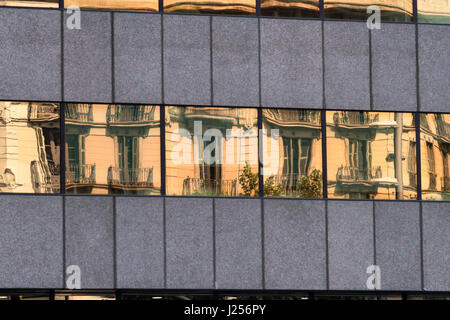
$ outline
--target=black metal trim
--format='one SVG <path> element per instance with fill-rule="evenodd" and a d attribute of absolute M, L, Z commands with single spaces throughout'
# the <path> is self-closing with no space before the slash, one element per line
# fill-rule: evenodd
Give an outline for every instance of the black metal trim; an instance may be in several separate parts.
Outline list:
<path fill-rule="evenodd" d="M 65 184 L 66 172 L 66 162 L 65 155 L 66 151 L 65 140 L 65 103 L 60 103 L 60 194 L 65 194 L 66 192 Z"/>
<path fill-rule="evenodd" d="M 165 155 L 166 157 L 165 150 L 166 150 L 165 143 L 165 106 L 161 105 L 160 108 L 160 158 L 161 164 L 160 162 L 161 180 L 161 195 L 166 195 L 166 183 L 165 179 L 166 175 L 166 160 Z"/>
<path fill-rule="evenodd" d="M 327 175 L 327 154 L 326 133 L 326 110 L 321 109 L 321 113 L 322 141 L 322 173 L 323 193 L 322 198 L 326 200 L 328 196 Z"/>
<path fill-rule="evenodd" d="M 420 142 L 421 144 L 420 133 L 420 114 L 422 113 L 417 112 L 415 114 L 414 112 L 415 121 L 416 143 L 416 170 L 417 182 L 416 180 L 417 188 L 417 200 L 422 200 L 422 193 L 421 164 L 421 149 Z"/>
<path fill-rule="evenodd" d="M 258 117 L 257 115 L 258 121 L 258 155 L 259 153 L 258 160 L 258 178 L 259 176 L 258 185 L 258 193 L 259 197 L 263 197 L 264 195 L 264 181 L 263 160 L 263 156 L 264 152 L 263 145 L 262 118 L 263 120 L 262 108 L 258 108 Z"/>

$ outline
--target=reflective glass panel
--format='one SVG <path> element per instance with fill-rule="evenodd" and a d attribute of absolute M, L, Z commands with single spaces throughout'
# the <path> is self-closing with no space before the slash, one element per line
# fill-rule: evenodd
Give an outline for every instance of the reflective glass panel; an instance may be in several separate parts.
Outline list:
<path fill-rule="evenodd" d="M 198 0 L 185 1 L 177 0 L 164 0 L 164 12 L 193 13 L 222 14 L 251 15 L 256 15 L 256 0 L 241 0 L 237 1 L 225 0 L 216 0 L 212 1 Z"/>
<path fill-rule="evenodd" d="M 322 198 L 322 148 L 320 111 L 306 110 L 276 109 L 264 109 L 262 122 L 263 128 L 263 151 L 264 196 L 270 197 Z"/>
<path fill-rule="evenodd" d="M 407 22 L 412 21 L 413 13 L 413 0 L 370 0 L 366 1 L 360 0 L 348 0 L 344 2 L 342 1 L 324 0 L 324 6 L 325 18 L 336 19 L 344 19 L 367 20 L 373 13 L 367 14 L 367 8 L 372 5 L 377 5 L 380 9 L 381 20 L 386 21 Z"/>
<path fill-rule="evenodd" d="M 0 102 L 0 192 L 17 193 L 59 193 L 60 189 L 60 109 L 59 104 L 51 103 L 5 102 Z"/>
<path fill-rule="evenodd" d="M 417 0 L 418 22 L 425 23 L 437 23 L 450 24 L 450 0 Z"/>
<path fill-rule="evenodd" d="M 450 114 L 421 114 L 420 122 L 421 128 L 420 132 L 421 146 L 421 165 L 422 199 L 427 200 L 450 200 L 450 173 L 449 169 L 450 161 Z"/>
<path fill-rule="evenodd" d="M 258 195 L 258 149 L 257 126 L 257 110 L 253 108 L 184 107 L 167 106 L 166 111 L 166 185 L 167 195 L 229 196 L 253 196 Z"/>
<path fill-rule="evenodd" d="M 327 164 L 328 198 L 380 199 L 417 199 L 416 150 L 416 138 L 414 117 L 412 113 L 372 112 L 326 111 L 327 135 Z"/>
<path fill-rule="evenodd" d="M 65 139 L 66 193 L 111 194 L 142 194 L 147 195 L 160 194 L 160 115 L 159 106 L 145 105 L 117 105 L 95 104 L 65 104 Z"/>
<path fill-rule="evenodd" d="M 318 0 L 261 0 L 261 12 L 262 16 L 289 17 L 297 17 L 318 18 L 320 17 L 319 2 Z"/>
<path fill-rule="evenodd" d="M 52 8 L 58 8 L 59 6 L 59 1 L 55 0 L 0 0 L 0 6 L 4 6 L 23 7 L 33 7 Z"/>
<path fill-rule="evenodd" d="M 115 10 L 138 11 L 142 11 L 151 12 L 158 11 L 159 5 L 159 0 L 64 0 L 64 7 L 67 8 L 73 6 L 77 6 L 81 8 L 88 9 L 108 9 Z"/>

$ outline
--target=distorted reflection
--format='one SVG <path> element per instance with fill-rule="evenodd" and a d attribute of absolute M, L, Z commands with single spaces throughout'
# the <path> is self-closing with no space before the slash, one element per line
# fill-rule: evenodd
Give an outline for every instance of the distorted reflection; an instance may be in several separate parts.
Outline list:
<path fill-rule="evenodd" d="M 57 0 L 4 0 L 0 0 L 0 6 L 24 7 L 32 7 L 53 8 L 58 8 L 59 6 L 59 1 Z"/>
<path fill-rule="evenodd" d="M 413 15 L 413 0 L 350 0 L 342 1 L 324 0 L 324 6 L 325 18 L 338 19 L 344 19 L 367 20 L 370 15 L 373 15 L 367 13 L 367 8 L 372 5 L 377 5 L 380 9 L 381 20 L 384 21 L 407 22 L 412 21 Z"/>
<path fill-rule="evenodd" d="M 261 15 L 264 16 L 287 17 L 295 17 L 316 18 L 320 18 L 319 1 L 317 0 L 261 0 Z"/>
<path fill-rule="evenodd" d="M 107 9 L 118 10 L 139 11 L 154 12 L 158 11 L 159 7 L 159 0 L 95 0 L 64 0 L 64 7 L 68 8 L 72 6 L 77 6 L 81 8 L 88 9 Z"/>
<path fill-rule="evenodd" d="M 421 140 L 421 160 L 422 198 L 425 200 L 450 200 L 450 175 L 449 171 L 450 137 L 450 114 L 421 114 L 420 122 L 421 128 L 420 138 Z"/>
<path fill-rule="evenodd" d="M 322 148 L 320 111 L 279 109 L 263 109 L 263 140 L 264 196 L 312 198 L 322 198 Z"/>
<path fill-rule="evenodd" d="M 327 163 L 328 197 L 333 198 L 388 199 L 417 199 L 416 146 L 416 140 L 414 116 L 410 113 L 372 112 L 326 111 L 327 135 Z"/>
<path fill-rule="evenodd" d="M 257 126 L 257 110 L 249 108 L 184 107 L 166 106 L 166 177 L 167 195 L 246 196 L 258 196 L 258 149 Z"/>
<path fill-rule="evenodd" d="M 1 102 L 0 103 L 0 192 L 21 193 L 59 193 L 60 189 L 60 126 L 59 105 L 55 103 L 2 102 Z"/>
<path fill-rule="evenodd" d="M 427 23 L 439 23 L 450 24 L 450 1 L 446 0 L 417 0 L 417 8 L 418 22 Z"/>
<path fill-rule="evenodd" d="M 197 0 L 184 1 L 180 0 L 164 0 L 164 12 L 193 13 L 222 14 L 251 15 L 256 15 L 256 0 L 240 0 L 236 1 L 228 0 L 215 0 L 213 1 Z"/>
<path fill-rule="evenodd" d="M 66 189 L 68 193 L 119 194 L 143 194 L 147 195 L 160 194 L 160 114 L 158 106 L 144 105 L 66 104 L 65 109 L 66 181 Z"/>

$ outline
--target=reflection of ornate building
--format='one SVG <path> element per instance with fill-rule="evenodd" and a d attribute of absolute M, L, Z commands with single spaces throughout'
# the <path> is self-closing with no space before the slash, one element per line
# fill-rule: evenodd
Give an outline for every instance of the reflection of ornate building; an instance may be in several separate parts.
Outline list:
<path fill-rule="evenodd" d="M 329 196 L 333 197 L 379 199 L 415 199 L 417 195 L 416 188 L 416 145 L 414 119 L 413 114 L 363 112 L 327 111 L 327 161 Z"/>
<path fill-rule="evenodd" d="M 172 0 L 164 0 L 164 12 L 176 12 L 199 13 L 212 13 L 210 14 L 219 13 L 229 14 L 250 15 L 256 15 L 256 0 L 242 0 L 238 1 L 222 0 L 207 1 L 203 0 L 192 0 L 188 1 Z"/>
<path fill-rule="evenodd" d="M 0 192 L 58 193 L 60 188 L 60 142 L 59 119 L 59 108 L 58 104 L 44 103 L 0 102 Z"/>
<path fill-rule="evenodd" d="M 449 170 L 450 138 L 450 114 L 421 114 L 421 146 L 422 186 L 422 195 L 423 199 L 432 200 L 450 200 L 450 174 Z"/>
<path fill-rule="evenodd" d="M 264 145 L 271 148 L 270 153 L 275 152 L 278 156 L 278 161 L 267 161 L 266 156 L 270 159 L 273 157 L 264 152 L 264 165 L 265 181 L 270 178 L 273 183 L 282 187 L 284 195 L 289 195 L 296 190 L 298 182 L 301 178 L 310 175 L 312 171 L 316 169 L 322 172 L 321 120 L 319 111 L 279 109 L 263 109 L 263 129 L 267 129 Z M 277 129 L 279 137 L 274 135 L 274 129 Z M 275 150 L 271 149 L 275 146 Z"/>
<path fill-rule="evenodd" d="M 66 109 L 66 187 L 68 192 L 99 193 L 115 193 L 158 194 L 160 186 L 159 174 L 160 170 L 159 111 L 156 106 L 136 105 L 102 105 L 80 104 L 67 104 Z"/>
<path fill-rule="evenodd" d="M 246 163 L 249 162 L 253 173 L 258 173 L 257 154 L 257 109 L 238 108 L 190 107 L 166 107 L 166 152 L 167 194 L 207 194 L 237 196 L 241 191 L 238 180 Z M 181 148 L 182 154 L 178 152 Z"/>

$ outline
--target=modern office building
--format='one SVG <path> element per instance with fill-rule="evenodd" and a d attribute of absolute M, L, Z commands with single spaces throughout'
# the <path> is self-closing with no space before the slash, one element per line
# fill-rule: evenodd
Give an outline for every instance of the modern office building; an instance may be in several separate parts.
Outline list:
<path fill-rule="evenodd" d="M 346 295 L 419 297 L 450 297 L 450 2 L 439 0 L 240 0 L 190 1 L 166 0 L 17 0 L 0 2 L 0 297 L 33 296 L 103 295 L 114 297 L 214 294 L 225 295 L 285 295 L 315 297 L 342 297 Z M 379 28 L 372 21 L 377 11 L 366 11 L 372 4 L 381 10 Z"/>

